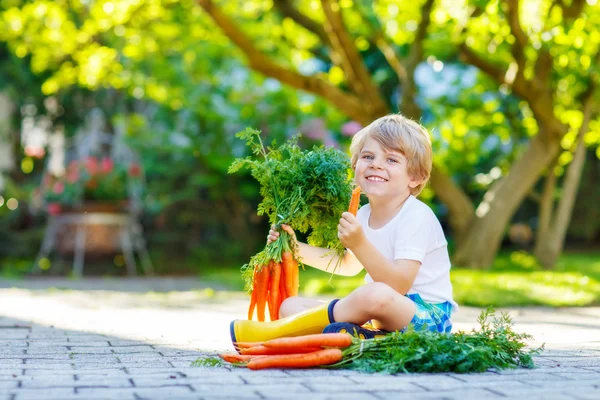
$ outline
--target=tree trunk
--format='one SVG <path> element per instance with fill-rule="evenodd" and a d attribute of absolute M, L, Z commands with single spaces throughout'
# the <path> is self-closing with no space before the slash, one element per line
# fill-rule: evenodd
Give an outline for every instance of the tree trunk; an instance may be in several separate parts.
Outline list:
<path fill-rule="evenodd" d="M 570 222 L 585 162 L 585 158 L 586 148 L 582 137 L 580 138 L 572 161 L 569 165 L 564 180 L 564 185 L 558 207 L 549 229 L 545 231 L 543 236 L 538 237 L 534 254 L 544 268 L 549 269 L 553 268 L 564 247 L 564 243 L 568 226 Z"/>
<path fill-rule="evenodd" d="M 554 207 L 554 194 L 556 186 L 556 176 L 554 173 L 553 168 L 556 164 L 556 160 L 550 167 L 548 172 L 548 176 L 545 178 L 543 192 L 540 201 L 540 207 L 537 231 L 536 234 L 536 243 L 534 251 L 534 254 L 540 253 L 538 247 L 546 237 L 550 228 Z"/>
<path fill-rule="evenodd" d="M 459 244 L 453 258 L 454 264 L 464 267 L 479 268 L 486 268 L 490 267 L 499 248 L 505 228 L 516 210 L 537 180 L 544 168 L 548 166 L 560 149 L 560 144 L 558 140 L 545 143 L 540 131 L 531 141 L 528 147 L 521 157 L 511 168 L 511 173 L 501 180 L 485 194 L 484 199 L 476 210 L 474 219 L 463 240 Z"/>
<path fill-rule="evenodd" d="M 444 205 L 448 206 L 449 214 L 449 222 L 455 241 L 459 244 L 465 236 L 475 215 L 475 210 L 472 202 L 466 194 L 453 182 L 451 177 L 441 172 L 435 165 L 431 174 L 430 183 L 436 195 Z"/>
<path fill-rule="evenodd" d="M 13 141 L 11 137 L 12 133 L 12 125 L 13 113 L 15 109 L 14 104 L 8 94 L 0 91 L 0 172 L 11 170 L 14 166 Z"/>

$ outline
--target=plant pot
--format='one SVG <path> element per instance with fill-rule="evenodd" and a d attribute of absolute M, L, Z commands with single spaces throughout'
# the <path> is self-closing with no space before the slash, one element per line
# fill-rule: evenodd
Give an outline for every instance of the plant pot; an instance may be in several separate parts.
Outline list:
<path fill-rule="evenodd" d="M 70 221 L 61 225 L 56 238 L 56 250 L 62 254 L 69 255 L 74 253 L 77 233 L 80 226 L 84 225 L 85 229 L 85 252 L 86 256 L 99 256 L 117 253 L 121 251 L 121 246 L 119 240 L 119 226 L 111 224 L 98 224 L 86 222 L 84 216 L 86 214 L 96 213 L 107 214 L 127 214 L 127 202 L 114 203 L 110 202 L 86 202 L 79 206 L 63 210 L 56 218 L 74 217 L 75 221 Z M 78 214 L 82 217 L 81 221 L 77 221 Z"/>

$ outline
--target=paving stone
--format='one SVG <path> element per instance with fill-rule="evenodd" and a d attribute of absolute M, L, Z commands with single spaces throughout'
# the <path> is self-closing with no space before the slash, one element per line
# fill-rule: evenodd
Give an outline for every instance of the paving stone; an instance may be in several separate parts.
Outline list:
<path fill-rule="evenodd" d="M 118 354 L 128 354 L 149 353 L 156 353 L 160 350 L 155 349 L 148 345 L 141 345 L 139 346 L 111 346 L 110 349 L 113 353 Z"/>
<path fill-rule="evenodd" d="M 69 352 L 67 346 L 49 346 L 47 347 L 29 347 L 24 349 L 24 354 L 27 354 L 29 356 L 37 355 L 58 354 L 65 354 Z"/>
<path fill-rule="evenodd" d="M 276 398 L 284 396 L 288 394 L 294 394 L 299 398 L 306 398 L 311 397 L 314 393 L 305 386 L 298 384 L 285 384 L 277 383 L 265 385 L 261 384 L 257 385 L 250 384 L 237 386 L 230 385 L 230 386 L 211 385 L 202 383 L 198 383 L 190 385 L 198 394 L 202 395 L 207 394 L 213 397 L 230 398 L 236 398 L 240 393 L 248 396 L 252 395 L 261 396 L 258 398 Z"/>
<path fill-rule="evenodd" d="M 502 395 L 486 389 L 475 389 L 466 387 L 462 389 L 450 392 L 444 391 L 421 392 L 408 395 L 406 393 L 400 392 L 379 391 L 378 389 L 374 389 L 371 393 L 381 400 L 386 400 L 398 398 L 408 398 L 411 400 L 471 400 L 490 399 L 496 399 L 507 398 Z"/>
<path fill-rule="evenodd" d="M 19 381 L 15 380 L 0 380 L 0 390 L 11 389 L 15 389 L 18 387 Z"/>
<path fill-rule="evenodd" d="M 196 392 L 195 394 L 189 386 L 169 386 L 171 387 L 151 388 L 129 388 L 125 389 L 101 388 L 78 388 L 77 393 L 83 399 L 96 399 L 100 398 L 121 399 L 139 398 L 148 399 L 165 399 L 182 398 L 183 396 L 196 397 L 200 397 Z"/>
<path fill-rule="evenodd" d="M 50 399 L 70 399 L 75 398 L 74 388 L 38 388 L 32 389 L 24 388 L 20 388 L 7 392 L 0 392 L 0 394 L 10 394 L 15 395 L 15 400 L 28 399 L 41 399 L 45 400 Z"/>
<path fill-rule="evenodd" d="M 381 390 L 395 392 L 414 393 L 424 391 L 426 391 L 426 389 L 408 381 L 388 381 L 384 384 L 375 385 L 365 384 L 346 384 L 333 380 L 329 383 L 306 383 L 305 386 L 309 387 L 312 391 L 320 393 L 352 392 L 363 392 L 375 389 Z"/>
<path fill-rule="evenodd" d="M 310 400 L 347 400 L 351 399 L 366 400 L 371 400 L 382 399 L 371 392 L 359 392 L 322 393 L 312 393 L 309 395 L 298 396 L 297 394 L 287 392 L 285 393 L 270 393 L 265 396 L 268 399 L 299 399 L 310 398 Z M 393 398 L 401 398 L 402 395 L 406 395 L 406 393 L 399 394 Z M 414 399 L 413 395 L 411 395 L 410 399 Z"/>
<path fill-rule="evenodd" d="M 241 377 L 233 375 L 224 375 L 201 378 L 199 377 L 182 377 L 181 375 L 174 373 L 165 377 L 163 376 L 145 377 L 131 376 L 132 381 L 136 387 L 147 387 L 166 386 L 175 384 L 180 385 L 204 384 L 217 385 L 244 385 L 245 381 Z M 252 384 L 257 383 L 253 381 Z"/>

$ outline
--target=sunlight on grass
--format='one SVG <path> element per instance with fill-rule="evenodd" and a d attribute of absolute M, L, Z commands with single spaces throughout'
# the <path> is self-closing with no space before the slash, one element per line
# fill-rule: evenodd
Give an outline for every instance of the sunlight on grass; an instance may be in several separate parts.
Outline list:
<path fill-rule="evenodd" d="M 532 255 L 522 251 L 501 253 L 490 270 L 475 270 L 453 267 L 451 273 L 455 300 L 461 305 L 484 307 L 491 305 L 498 307 L 534 305 L 558 307 L 600 305 L 600 253 L 583 253 L 563 254 L 554 270 L 543 270 Z M 300 273 L 300 295 L 311 296 L 344 297 L 363 283 L 364 272 L 354 277 L 330 276 L 332 275 L 306 266 Z M 214 284 L 215 288 L 226 287 L 232 290 L 244 290 L 239 268 L 207 269 L 200 277 L 203 282 Z"/>

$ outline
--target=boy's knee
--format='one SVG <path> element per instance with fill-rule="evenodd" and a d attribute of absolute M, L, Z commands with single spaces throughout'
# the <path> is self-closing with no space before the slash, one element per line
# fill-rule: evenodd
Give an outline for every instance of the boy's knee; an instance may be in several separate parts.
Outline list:
<path fill-rule="evenodd" d="M 365 299 L 365 304 L 369 304 L 370 311 L 373 315 L 377 315 L 382 312 L 384 312 L 390 308 L 390 306 L 394 304 L 396 298 L 399 294 L 387 284 L 379 282 L 373 284 L 369 298 Z"/>
<path fill-rule="evenodd" d="M 279 316 L 280 318 L 284 318 L 295 313 L 296 313 L 297 305 L 295 299 L 297 297 L 289 297 L 284 300 L 281 305 L 279 309 Z"/>

